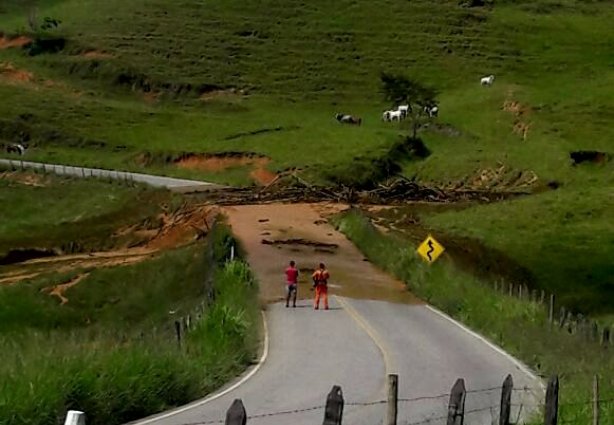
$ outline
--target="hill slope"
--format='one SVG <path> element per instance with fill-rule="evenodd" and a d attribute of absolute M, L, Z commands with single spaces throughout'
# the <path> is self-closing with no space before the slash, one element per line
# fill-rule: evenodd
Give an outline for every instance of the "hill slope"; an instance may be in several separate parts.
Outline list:
<path fill-rule="evenodd" d="M 439 120 L 421 135 L 432 154 L 422 162 L 396 158 L 406 175 L 437 184 L 461 181 L 488 187 L 482 176 L 505 166 L 502 188 L 514 180 L 514 174 L 535 176 L 538 182 L 559 188 L 555 195 L 542 195 L 517 203 L 434 218 L 430 223 L 440 229 L 478 237 L 509 255 L 536 275 L 541 286 L 569 294 L 565 297 L 577 309 L 609 313 L 613 309 L 610 250 L 614 229 L 602 212 L 611 210 L 614 175 L 612 163 L 570 166 L 569 152 L 579 150 L 613 151 L 614 94 L 613 10 L 609 1 L 545 0 L 530 2 L 494 1 L 483 7 L 466 7 L 455 0 L 398 2 L 343 0 L 224 2 L 145 0 L 40 0 L 37 23 L 48 17 L 61 20 L 59 27 L 33 33 L 27 26 L 28 10 L 15 0 L 8 0 L 0 11 L 0 28 L 7 36 L 0 45 L 0 141 L 30 141 L 30 158 L 206 178 L 226 183 L 249 184 L 260 175 L 298 167 L 306 179 L 320 182 L 340 176 L 349 181 L 387 155 L 403 129 L 379 120 L 385 105 L 378 90 L 381 71 L 403 73 L 439 89 Z M 342 127 L 332 117 L 337 112 L 355 113 L 364 118 L 363 127 Z M 32 45 L 18 48 L 8 39 L 19 34 L 39 39 Z M 480 76 L 495 73 L 495 83 L 490 89 L 479 85 Z M 550 242 L 550 248 L 538 250 L 545 261 L 535 262 L 529 252 Z M 558 217 L 550 232 L 544 230 L 550 216 Z M 201 154 L 222 153 L 212 164 Z M 574 227 L 568 238 L 558 238 L 568 225 Z M 585 296 L 573 289 L 580 283 L 590 294 Z"/>

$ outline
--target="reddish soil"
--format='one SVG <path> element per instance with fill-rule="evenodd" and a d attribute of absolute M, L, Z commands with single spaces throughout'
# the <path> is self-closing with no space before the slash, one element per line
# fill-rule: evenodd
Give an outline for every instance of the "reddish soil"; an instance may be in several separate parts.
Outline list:
<path fill-rule="evenodd" d="M 146 92 L 142 95 L 145 102 L 150 103 L 155 103 L 159 100 L 160 94 L 161 93 L 155 92 Z"/>
<path fill-rule="evenodd" d="M 72 287 L 76 285 L 83 280 L 89 276 L 89 272 L 78 276 L 65 283 L 50 287 L 44 288 L 40 291 L 50 294 L 49 295 L 58 297 L 61 301 L 61 305 L 67 304 L 69 300 L 64 296 L 65 292 Z"/>
<path fill-rule="evenodd" d="M 337 204 L 267 204 L 229 207 L 223 209 L 235 234 L 247 252 L 248 259 L 260 282 L 260 294 L 265 302 L 278 301 L 283 297 L 284 276 L 283 272 L 289 260 L 294 259 L 302 272 L 299 282 L 299 297 L 304 299 L 312 297 L 310 277 L 310 272 L 320 262 L 325 262 L 331 273 L 330 293 L 345 296 L 413 303 L 420 302 L 408 292 L 404 284 L 386 274 L 368 262 L 355 246 L 325 221 L 326 216 L 345 207 Z M 332 249 L 323 249 L 319 247 L 338 246 Z M 273 243 L 262 243 L 263 238 Z"/>
<path fill-rule="evenodd" d="M 217 90 L 211 91 L 204 93 L 200 96 L 200 100 L 205 101 L 214 100 L 218 99 L 231 97 L 236 96 L 242 96 L 246 93 L 242 90 L 231 89 L 227 90 Z"/>
<path fill-rule="evenodd" d="M 95 50 L 91 50 L 82 54 L 81 56 L 90 59 L 110 59 L 115 57 L 112 54 L 100 51 Z"/>
<path fill-rule="evenodd" d="M 269 184 L 275 180 L 277 176 L 276 174 L 263 167 L 255 169 L 250 173 L 250 177 L 257 183 L 264 186 Z"/>
<path fill-rule="evenodd" d="M 27 172 L 4 172 L 0 174 L 0 179 L 3 179 L 12 181 L 29 186 L 42 187 L 47 186 L 46 178 L 40 175 Z"/>
<path fill-rule="evenodd" d="M 183 246 L 205 235 L 210 224 L 217 213 L 216 209 L 209 207 L 196 206 L 189 208 L 185 206 L 174 212 L 161 214 L 158 218 L 161 223 L 157 229 L 144 229 L 138 226 L 129 226 L 118 230 L 113 237 L 134 235 L 143 242 L 134 247 L 119 247 L 110 251 L 72 254 L 34 259 L 20 263 L 10 271 L 0 274 L 0 285 L 10 285 L 51 273 L 64 273 L 79 269 L 123 266 L 137 263 L 154 257 L 164 250 Z"/>
<path fill-rule="evenodd" d="M 21 270 L 16 272 L 12 272 L 3 274 L 4 277 L 0 278 L 0 285 L 5 285 L 9 286 L 13 284 L 17 283 L 21 281 L 31 279 L 39 275 L 40 274 L 35 272 L 33 273 L 21 273 Z"/>
<path fill-rule="evenodd" d="M 30 37 L 20 36 L 16 38 L 9 39 L 5 37 L 0 37 L 0 50 L 10 48 L 16 48 L 25 46 L 33 41 Z"/>
<path fill-rule="evenodd" d="M 514 115 L 515 119 L 512 130 L 513 133 L 521 136 L 523 140 L 526 140 L 529 131 L 531 127 L 531 123 L 526 121 L 531 112 L 531 108 L 525 105 L 522 105 L 520 102 L 512 100 L 508 98 L 504 103 L 502 108 L 504 111 L 512 113 Z M 508 93 L 508 97 L 511 97 L 512 93 Z"/>
<path fill-rule="evenodd" d="M 0 79 L 5 80 L 11 83 L 26 83 L 30 82 L 34 79 L 34 75 L 31 72 L 15 68 L 12 64 L 8 63 L 0 63 Z"/>
<path fill-rule="evenodd" d="M 272 182 L 278 176 L 265 167 L 271 162 L 269 158 L 261 156 L 247 155 L 243 156 L 219 154 L 217 155 L 191 155 L 176 161 L 176 165 L 181 168 L 192 169 L 209 172 L 219 172 L 238 167 L 254 167 L 249 176 L 257 183 L 261 185 L 266 185 Z"/>

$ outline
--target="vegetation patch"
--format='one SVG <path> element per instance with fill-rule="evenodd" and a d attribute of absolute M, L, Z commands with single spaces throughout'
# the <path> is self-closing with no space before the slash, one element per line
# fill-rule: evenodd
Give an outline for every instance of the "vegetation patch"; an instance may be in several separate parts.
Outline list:
<path fill-rule="evenodd" d="M 566 330 L 548 326 L 547 310 L 540 304 L 502 295 L 486 283 L 471 275 L 459 271 L 443 258 L 429 266 L 415 252 L 414 245 L 398 234 L 382 234 L 356 209 L 336 219 L 336 225 L 365 255 L 370 261 L 403 280 L 413 293 L 460 321 L 465 323 L 525 362 L 530 367 L 544 377 L 557 373 L 561 380 L 561 400 L 559 418 L 573 424 L 589 423 L 592 419 L 591 401 L 592 393 L 592 377 L 597 373 L 600 377 L 603 394 L 614 392 L 614 359 L 608 349 L 584 340 L 578 335 L 569 335 Z M 601 414 L 606 423 L 614 419 L 614 409 L 610 401 L 603 402 Z"/>
<path fill-rule="evenodd" d="M 154 260 L 135 265 L 35 279 L 31 283 L 0 288 L 0 422 L 7 425 L 61 423 L 68 408 L 87 412 L 88 422 L 94 425 L 117 425 L 183 404 L 203 396 L 238 374 L 253 360 L 257 346 L 260 320 L 255 299 L 256 284 L 246 264 L 240 261 L 226 262 L 232 238 L 225 227 L 215 226 L 206 241 L 179 250 L 171 251 Z M 193 317 L 191 328 L 178 348 L 173 322 L 189 314 Z"/>

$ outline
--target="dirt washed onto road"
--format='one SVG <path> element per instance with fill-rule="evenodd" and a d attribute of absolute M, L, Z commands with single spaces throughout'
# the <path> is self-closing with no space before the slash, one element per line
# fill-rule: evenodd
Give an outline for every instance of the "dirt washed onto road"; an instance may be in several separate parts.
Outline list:
<path fill-rule="evenodd" d="M 299 297 L 303 299 L 312 297 L 310 275 L 319 262 L 324 262 L 330 271 L 329 293 L 351 297 L 409 303 L 422 303 L 409 293 L 403 283 L 386 274 L 368 262 L 356 247 L 328 223 L 326 217 L 345 208 L 344 205 L 322 204 L 280 204 L 252 205 L 225 207 L 223 211 L 228 217 L 231 228 L 246 250 L 250 264 L 260 281 L 261 296 L 265 302 L 277 301 L 283 298 L 284 270 L 289 260 L 295 260 L 301 272 L 299 283 Z"/>

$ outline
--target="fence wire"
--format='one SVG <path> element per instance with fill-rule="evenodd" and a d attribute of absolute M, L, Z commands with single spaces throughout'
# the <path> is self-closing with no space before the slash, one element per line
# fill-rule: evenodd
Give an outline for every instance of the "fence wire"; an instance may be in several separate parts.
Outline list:
<path fill-rule="evenodd" d="M 326 405 L 318 405 L 305 408 L 283 410 L 274 412 L 262 413 L 247 416 L 247 421 L 251 420 L 288 415 L 293 415 L 308 412 L 318 411 L 319 410 L 324 411 Z M 396 400 L 400 403 L 408 404 L 449 398 L 451 393 L 443 393 L 438 395 L 407 398 L 400 397 Z M 350 407 L 367 407 L 387 404 L 387 400 L 380 400 L 361 402 L 345 402 L 343 406 Z M 448 418 L 447 411 L 445 415 L 426 418 L 419 421 L 411 422 L 398 422 L 406 425 L 419 425 L 441 420 Z M 499 405 L 488 406 L 467 410 L 463 413 L 467 415 L 489 411 L 498 411 Z M 225 423 L 225 420 L 209 420 L 208 421 L 190 422 L 182 423 L 179 425 L 212 425 Z M 465 394 L 475 394 L 492 392 L 501 390 L 501 386 L 474 390 L 468 390 Z M 533 392 L 538 389 L 527 387 L 522 388 L 514 388 L 513 390 L 517 392 Z M 523 408 L 523 404 L 512 404 L 513 407 Z M 611 400 L 605 400 L 603 402 L 613 401 Z"/>

